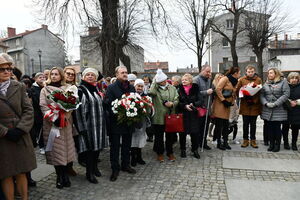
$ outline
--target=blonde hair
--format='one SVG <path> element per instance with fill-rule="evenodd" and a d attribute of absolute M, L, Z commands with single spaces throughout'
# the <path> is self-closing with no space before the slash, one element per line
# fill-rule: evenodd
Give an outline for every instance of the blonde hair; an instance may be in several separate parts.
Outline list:
<path fill-rule="evenodd" d="M 269 71 L 273 70 L 275 74 L 274 82 L 279 82 L 277 81 L 281 80 L 281 78 L 283 75 L 280 70 L 279 70 L 276 68 L 272 68 L 268 69 L 268 74 L 269 72 Z"/>
<path fill-rule="evenodd" d="M 298 79 L 298 83 L 300 80 L 300 76 L 298 72 L 290 72 L 287 77 L 287 80 L 289 83 L 290 79 L 294 78 Z"/>
<path fill-rule="evenodd" d="M 225 76 L 221 73 L 217 73 L 214 78 L 213 83 L 212 81 L 213 86 L 217 87 L 215 86 L 217 85 L 219 80 L 218 80 L 220 76 Z"/>
<path fill-rule="evenodd" d="M 77 81 L 77 76 L 75 68 L 71 66 L 68 66 L 64 68 L 63 71 L 65 74 L 68 69 L 71 70 L 73 70 L 74 74 L 74 81 L 71 83 L 74 85 L 76 85 Z"/>
<path fill-rule="evenodd" d="M 45 81 L 46 85 L 49 85 L 51 82 L 51 74 L 53 70 L 58 70 L 59 73 L 61 77 L 61 85 L 66 85 L 64 73 L 63 69 L 59 67 L 52 67 L 54 68 L 50 69 L 47 79 L 46 83 Z"/>
<path fill-rule="evenodd" d="M 193 76 L 191 74 L 187 73 L 183 75 L 182 78 L 186 77 L 190 82 L 191 83 L 193 83 Z"/>

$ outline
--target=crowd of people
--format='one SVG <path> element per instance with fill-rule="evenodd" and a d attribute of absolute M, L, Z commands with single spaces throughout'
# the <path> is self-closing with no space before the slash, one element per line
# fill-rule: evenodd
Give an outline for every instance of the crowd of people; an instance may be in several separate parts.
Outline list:
<path fill-rule="evenodd" d="M 134 168 L 137 164 L 146 165 L 142 155 L 142 150 L 147 141 L 153 144 L 153 150 L 156 154 L 158 162 L 165 162 L 165 153 L 170 163 L 176 160 L 173 147 L 174 143 L 179 141 L 180 147 L 180 157 L 187 158 L 187 135 L 191 137 L 191 154 L 195 159 L 200 159 L 199 149 L 211 150 L 207 140 L 208 135 L 212 136 L 214 142 L 219 150 L 230 150 L 229 135 L 233 131 L 233 141 L 237 144 L 237 117 L 242 114 L 243 128 L 243 134 L 242 149 L 251 146 L 258 149 L 256 138 L 256 122 L 259 114 L 264 121 L 264 145 L 269 146 L 268 151 L 276 152 L 280 151 L 281 139 L 283 135 L 284 148 L 297 150 L 297 141 L 300 125 L 300 75 L 296 72 L 290 72 L 286 79 L 277 68 L 270 68 L 267 73 L 267 79 L 264 83 L 257 74 L 254 66 L 246 66 L 245 75 L 241 77 L 241 71 L 239 67 L 232 67 L 224 74 L 218 73 L 212 78 L 211 67 L 207 65 L 203 66 L 199 75 L 193 77 L 190 73 L 181 76 L 168 77 L 162 70 L 158 70 L 153 79 L 148 75 L 138 78 L 138 74 L 128 74 L 126 66 L 118 66 L 115 70 L 115 77 L 104 77 L 100 72 L 93 68 L 85 68 L 78 81 L 75 69 L 71 67 L 61 68 L 57 67 L 33 74 L 32 77 L 20 75 L 11 58 L 6 54 L 0 54 L 0 61 L 0 172 L 1 188 L 7 200 L 14 199 L 14 189 L 15 187 L 23 199 L 27 199 L 28 186 L 35 186 L 36 182 L 31 177 L 30 172 L 37 167 L 34 148 L 38 146 L 41 154 L 45 154 L 47 163 L 54 166 L 57 177 L 56 182 L 56 188 L 72 187 L 69 176 L 76 176 L 76 172 L 73 168 L 73 163 L 76 159 L 79 164 L 86 168 L 86 178 L 90 183 L 97 184 L 101 174 L 98 165 L 101 150 L 110 146 L 111 181 L 116 181 L 119 175 L 120 170 L 132 174 L 137 173 Z M 142 96 L 148 96 L 152 98 L 154 110 L 151 117 L 146 117 L 139 126 L 131 126 L 127 124 L 118 122 L 118 115 L 112 111 L 112 102 L 128 93 L 137 93 Z M 67 91 L 74 86 L 78 104 L 77 108 L 60 115 L 55 119 L 44 117 L 50 113 L 54 113 L 49 95 L 56 91 L 61 92 Z M 183 131 L 177 133 L 166 131 L 166 116 L 171 114 L 182 114 Z M 240 94 L 241 89 L 250 85 L 254 88 L 261 85 L 261 89 L 253 95 Z M 289 129 L 292 129 L 292 144 L 290 148 L 288 137 Z"/>

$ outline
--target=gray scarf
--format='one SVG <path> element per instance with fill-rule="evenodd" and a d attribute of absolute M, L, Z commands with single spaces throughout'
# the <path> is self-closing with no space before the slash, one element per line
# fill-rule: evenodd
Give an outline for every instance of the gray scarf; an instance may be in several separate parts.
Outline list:
<path fill-rule="evenodd" d="M 7 90 L 10 84 L 10 79 L 4 82 L 0 83 L 0 94 L 4 95 L 5 96 L 6 96 Z"/>

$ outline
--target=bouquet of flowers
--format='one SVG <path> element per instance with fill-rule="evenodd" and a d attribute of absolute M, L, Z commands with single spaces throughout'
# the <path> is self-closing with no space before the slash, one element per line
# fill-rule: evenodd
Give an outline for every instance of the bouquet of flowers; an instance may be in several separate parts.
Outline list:
<path fill-rule="evenodd" d="M 130 126 L 139 123 L 146 117 L 154 113 L 154 110 L 151 97 L 146 96 L 142 97 L 139 94 L 135 93 L 129 93 L 131 94 L 126 94 L 122 95 L 121 99 L 117 99 L 111 103 L 113 113 L 117 115 L 118 124 L 125 123 Z"/>
<path fill-rule="evenodd" d="M 60 126 L 58 127 L 62 128 L 66 126 L 67 124 L 65 120 L 65 113 L 70 111 L 75 110 L 80 106 L 80 104 L 77 92 L 77 87 L 75 86 L 71 86 L 65 92 L 57 90 L 54 91 L 49 95 L 46 97 L 52 101 L 48 106 L 50 110 L 46 112 L 44 118 L 48 118 L 53 122 L 57 120 L 59 117 L 60 121 Z"/>
<path fill-rule="evenodd" d="M 253 82 L 251 83 L 250 83 L 242 87 L 241 88 L 239 92 L 239 97 L 241 98 L 247 96 L 245 97 L 249 96 L 253 96 L 259 92 L 261 90 L 262 86 L 261 84 L 258 85 Z"/>

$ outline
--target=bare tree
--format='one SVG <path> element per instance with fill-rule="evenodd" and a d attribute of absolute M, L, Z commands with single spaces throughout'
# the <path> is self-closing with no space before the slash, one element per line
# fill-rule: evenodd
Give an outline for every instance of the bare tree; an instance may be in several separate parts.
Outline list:
<path fill-rule="evenodd" d="M 145 28 L 143 27 L 151 27 L 152 33 L 157 34 L 158 32 L 158 25 L 163 24 L 167 24 L 167 16 L 163 5 L 162 0 L 40 0 L 35 2 L 44 13 L 45 17 L 48 21 L 57 22 L 60 24 L 62 30 L 65 32 L 70 25 L 75 27 L 75 23 L 79 22 L 85 24 L 85 26 L 99 26 L 101 30 L 99 36 L 96 40 L 99 42 L 102 52 L 102 57 L 103 73 L 106 75 L 113 76 L 115 67 L 119 65 L 119 59 L 130 69 L 130 57 L 125 53 L 124 48 L 127 46 L 135 47 L 134 41 Z"/>
<path fill-rule="evenodd" d="M 2 38 L 6 38 L 7 36 L 7 31 L 5 30 L 0 30 L 0 40 Z"/>
<path fill-rule="evenodd" d="M 245 26 L 246 28 L 246 34 L 248 38 L 248 44 L 251 45 L 253 51 L 257 57 L 258 68 L 258 72 L 262 77 L 263 73 L 263 56 L 264 50 L 267 46 L 270 38 L 276 34 L 282 33 L 283 31 L 287 31 L 291 26 L 287 22 L 288 18 L 288 14 L 284 14 L 281 10 L 281 5 L 284 3 L 280 0 L 253 0 L 252 6 L 249 8 L 249 12 L 244 13 L 247 17 Z"/>
<path fill-rule="evenodd" d="M 177 35 L 182 42 L 186 45 L 188 49 L 192 50 L 197 56 L 197 62 L 199 70 L 200 72 L 202 64 L 202 59 L 205 52 L 204 48 L 205 42 L 206 37 L 208 33 L 210 25 L 208 19 L 212 19 L 214 14 L 213 9 L 211 5 L 212 0 L 187 0 L 183 1 L 181 0 L 177 0 L 177 5 L 178 5 L 184 20 L 187 24 L 187 27 L 178 27 Z"/>
<path fill-rule="evenodd" d="M 213 31 L 219 34 L 227 40 L 230 45 L 232 58 L 233 62 L 233 66 L 238 66 L 238 58 L 236 49 L 236 44 L 238 35 L 245 30 L 244 26 L 240 26 L 240 18 L 243 13 L 245 13 L 246 8 L 253 2 L 250 0 L 216 0 L 215 3 L 216 9 L 217 7 L 219 11 L 227 13 L 231 13 L 233 17 L 232 25 L 233 25 L 231 31 L 227 31 L 223 24 L 218 23 L 216 19 L 219 19 L 216 17 L 215 19 L 211 20 L 211 25 L 212 31 Z"/>

